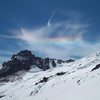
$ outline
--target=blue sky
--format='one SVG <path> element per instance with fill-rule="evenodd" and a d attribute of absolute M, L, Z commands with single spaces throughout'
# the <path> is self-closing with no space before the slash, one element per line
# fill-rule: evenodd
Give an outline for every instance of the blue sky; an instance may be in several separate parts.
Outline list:
<path fill-rule="evenodd" d="M 1 63 L 7 59 L 13 54 L 20 51 L 20 50 L 27 49 L 31 50 L 33 53 L 39 56 L 47 57 L 51 57 L 64 59 L 75 58 L 79 58 L 90 54 L 94 52 L 99 51 L 100 47 L 100 1 L 98 0 L 0 0 L 0 61 Z"/>

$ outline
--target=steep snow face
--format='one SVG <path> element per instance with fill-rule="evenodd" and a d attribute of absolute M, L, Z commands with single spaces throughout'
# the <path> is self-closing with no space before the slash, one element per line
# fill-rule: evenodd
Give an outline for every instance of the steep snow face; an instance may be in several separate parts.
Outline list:
<path fill-rule="evenodd" d="M 0 100 L 100 100 L 100 83 L 99 85 L 100 79 L 100 69 L 98 68 L 97 70 L 91 71 L 96 65 L 100 64 L 100 53 L 97 53 L 92 55 L 81 59 L 71 63 L 64 63 L 59 65 L 60 67 L 53 68 L 46 71 L 39 71 L 37 68 L 37 71 L 33 69 L 33 68 L 29 71 L 20 79 L 14 82 L 0 83 Z"/>

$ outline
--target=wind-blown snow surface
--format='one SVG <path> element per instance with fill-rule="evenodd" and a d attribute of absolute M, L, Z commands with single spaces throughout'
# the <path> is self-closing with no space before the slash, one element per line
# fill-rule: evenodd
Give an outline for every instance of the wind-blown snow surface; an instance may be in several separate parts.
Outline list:
<path fill-rule="evenodd" d="M 100 64 L 100 53 L 96 53 L 88 57 L 83 58 L 79 60 L 68 64 L 66 63 L 63 64 L 58 67 L 45 71 L 38 71 L 34 72 L 34 69 L 32 72 L 32 70 L 26 73 L 22 78 L 22 79 L 15 81 L 16 82 L 1 83 L 0 90 L 0 95 L 5 97 L 0 98 L 0 100 L 100 100 L 100 69 L 99 69 L 92 71 L 91 70 L 98 64 Z M 44 78 L 42 77 L 49 77 L 48 81 L 43 83 L 38 83 L 39 82 Z M 58 76 L 57 73 L 60 72 L 66 72 L 66 74 Z M 36 84 L 37 82 L 38 84 Z"/>

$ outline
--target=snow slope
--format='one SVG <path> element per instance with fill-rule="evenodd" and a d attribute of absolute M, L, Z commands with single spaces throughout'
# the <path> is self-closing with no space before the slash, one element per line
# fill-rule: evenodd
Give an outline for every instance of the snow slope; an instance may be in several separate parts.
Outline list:
<path fill-rule="evenodd" d="M 58 67 L 50 69 L 46 71 L 36 71 L 36 72 L 32 69 L 23 76 L 22 79 L 20 79 L 14 82 L 2 83 L 0 83 L 0 96 L 3 96 L 0 100 L 100 100 L 100 69 L 99 69 L 92 71 L 91 71 L 96 65 L 100 64 L 100 54 L 99 52 L 97 53 L 92 55 L 81 59 L 71 63 L 64 63 Z M 44 82 L 40 81 L 45 77 L 49 78 L 48 79 L 48 80 Z M 63 71 L 63 75 L 59 75 L 56 73 L 62 73 Z"/>

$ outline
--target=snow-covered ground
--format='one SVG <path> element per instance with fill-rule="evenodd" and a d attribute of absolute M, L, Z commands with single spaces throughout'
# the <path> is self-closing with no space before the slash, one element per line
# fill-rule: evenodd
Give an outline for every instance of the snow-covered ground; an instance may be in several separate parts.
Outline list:
<path fill-rule="evenodd" d="M 91 71 L 96 65 L 100 64 L 100 53 L 97 53 L 92 55 L 81 59 L 71 63 L 64 63 L 58 67 L 45 71 L 38 71 L 38 69 L 36 69 L 36 71 L 33 69 L 32 69 L 23 76 L 22 79 L 20 79 L 14 82 L 2 83 L 0 83 L 0 96 L 5 96 L 1 98 L 0 99 L 1 100 L 100 100 L 100 69 L 99 69 L 92 71 Z M 48 79 L 47 81 L 43 82 L 40 81 L 45 77 L 49 78 Z M 61 72 L 65 73 L 62 75 L 57 75 L 57 73 L 61 73 Z"/>

